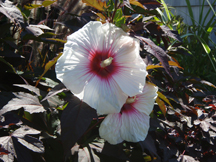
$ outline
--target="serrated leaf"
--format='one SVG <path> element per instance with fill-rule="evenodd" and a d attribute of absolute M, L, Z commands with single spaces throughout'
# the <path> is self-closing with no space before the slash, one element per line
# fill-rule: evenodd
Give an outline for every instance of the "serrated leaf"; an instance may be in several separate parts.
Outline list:
<path fill-rule="evenodd" d="M 150 39 L 139 36 L 134 36 L 137 38 L 143 43 L 144 47 L 145 50 L 156 57 L 162 64 L 165 70 L 170 76 L 172 79 L 172 76 L 170 72 L 170 68 L 168 63 L 169 59 L 170 56 L 166 54 L 166 53 L 163 49 L 156 45 L 155 44 L 151 39 L 150 41 Z"/>
<path fill-rule="evenodd" d="M 6 16 L 11 20 L 16 23 L 18 23 L 22 25 L 23 23 L 24 25 L 24 20 L 22 14 L 18 8 L 14 5 L 13 4 L 13 3 L 8 0 L 4 0 L 6 1 L 0 1 L 0 6 L 1 4 L 0 11 L 0 12 Z"/>
<path fill-rule="evenodd" d="M 39 140 L 35 138 L 28 135 L 29 134 L 38 134 L 41 132 L 27 126 L 23 126 L 15 131 L 9 136 L 0 137 L 0 141 L 1 147 L 9 152 L 9 154 L 1 156 L 0 155 L 0 159 L 4 160 L 6 162 L 12 162 L 14 161 L 14 157 L 16 157 L 18 161 L 27 162 L 30 160 L 32 161 L 31 158 L 32 158 L 30 153 L 29 150 L 39 153 L 43 153 L 44 152 L 44 148 L 42 142 Z"/>
<path fill-rule="evenodd" d="M 14 95 L 18 98 L 14 98 L 7 103 L 0 111 L 0 115 L 1 115 L 10 111 L 17 110 L 23 107 L 25 111 L 29 112 L 30 113 L 37 113 L 44 112 L 45 110 L 43 106 L 40 103 L 37 97 L 30 94 L 28 93 L 20 92 L 16 94 L 14 92 Z"/>
<path fill-rule="evenodd" d="M 164 116 L 166 116 L 166 107 L 164 102 L 158 97 L 157 96 L 156 101 L 157 103 Z"/>
<path fill-rule="evenodd" d="M 45 69 L 43 73 L 39 78 L 38 81 L 37 81 L 35 86 L 37 86 L 41 79 L 50 68 L 56 63 L 58 59 L 62 54 L 63 53 L 59 53 L 58 56 L 57 56 L 51 60 L 45 65 Z"/>
<path fill-rule="evenodd" d="M 65 153 L 67 153 L 74 145 L 84 133 L 86 131 L 92 120 L 92 119 L 97 117 L 96 110 L 92 108 L 85 103 L 79 100 L 77 97 L 73 96 L 72 99 L 64 110 L 61 117 L 61 129 L 62 141 Z"/>
<path fill-rule="evenodd" d="M 82 0 L 82 2 L 87 4 L 87 5 L 95 8 L 101 11 L 105 11 L 103 10 L 109 7 L 106 5 L 106 1 L 102 2 L 101 0 Z"/>
<path fill-rule="evenodd" d="M 56 2 L 58 0 L 54 1 L 46 0 L 44 2 L 43 0 L 42 6 L 46 7 Z"/>
<path fill-rule="evenodd" d="M 40 101 L 42 102 L 53 96 L 66 90 L 68 89 L 63 85 L 65 84 L 61 83 L 57 85 L 50 91 L 49 92 L 43 100 Z"/>
<path fill-rule="evenodd" d="M 152 35 L 163 36 L 170 37 L 180 42 L 182 42 L 182 40 L 180 36 L 177 31 L 172 30 L 168 27 L 164 25 L 161 26 L 157 24 L 154 22 L 147 22 L 144 26 L 144 27 L 147 31 L 148 32 Z"/>
<path fill-rule="evenodd" d="M 31 85 L 23 84 L 13 84 L 13 86 L 16 86 L 24 88 L 32 92 L 33 92 L 38 96 L 40 96 L 40 90 L 37 88 Z"/>

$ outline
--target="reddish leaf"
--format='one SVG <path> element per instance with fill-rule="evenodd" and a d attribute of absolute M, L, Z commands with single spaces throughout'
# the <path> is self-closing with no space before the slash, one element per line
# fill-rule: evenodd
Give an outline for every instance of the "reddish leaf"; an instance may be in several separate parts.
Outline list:
<path fill-rule="evenodd" d="M 85 103 L 79 100 L 77 97 L 73 96 L 72 99 L 64 110 L 61 117 L 61 127 L 62 141 L 64 149 L 65 155 L 70 150 L 79 139 L 85 132 L 90 124 L 93 118 L 96 118 L 97 116 L 95 109 L 92 108 Z"/>

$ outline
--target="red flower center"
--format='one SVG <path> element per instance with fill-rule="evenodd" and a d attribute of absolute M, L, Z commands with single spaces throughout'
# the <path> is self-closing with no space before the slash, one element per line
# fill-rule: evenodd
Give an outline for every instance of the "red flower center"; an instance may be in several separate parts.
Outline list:
<path fill-rule="evenodd" d="M 113 59 L 111 64 L 105 67 L 101 67 L 101 62 L 105 60 L 110 57 L 112 57 L 114 56 L 111 56 L 111 52 L 109 51 L 104 51 L 100 52 L 96 51 L 95 52 L 91 52 L 90 55 L 90 72 L 93 73 L 98 76 L 102 79 L 106 79 L 110 77 L 112 75 L 117 72 L 117 62 L 116 64 L 115 59 Z"/>

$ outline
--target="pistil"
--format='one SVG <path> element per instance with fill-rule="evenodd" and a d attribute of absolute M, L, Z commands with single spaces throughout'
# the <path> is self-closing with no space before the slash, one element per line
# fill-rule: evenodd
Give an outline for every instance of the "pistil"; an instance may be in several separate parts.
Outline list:
<path fill-rule="evenodd" d="M 134 97 L 128 97 L 126 101 L 126 104 L 130 104 L 135 102 L 136 98 L 136 96 L 132 96 Z"/>
<path fill-rule="evenodd" d="M 106 59 L 102 61 L 101 61 L 100 65 L 103 69 L 104 68 L 108 66 L 112 63 L 113 58 L 111 57 L 110 57 Z"/>

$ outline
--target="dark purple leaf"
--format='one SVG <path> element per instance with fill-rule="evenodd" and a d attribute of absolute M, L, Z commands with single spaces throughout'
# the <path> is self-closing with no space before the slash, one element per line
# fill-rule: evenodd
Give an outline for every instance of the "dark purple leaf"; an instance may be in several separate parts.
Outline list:
<path fill-rule="evenodd" d="M 0 111 L 0 115 L 1 115 L 10 111 L 19 109 L 23 107 L 25 111 L 29 112 L 30 113 L 37 113 L 44 112 L 45 110 L 43 106 L 40 103 L 37 97 L 38 96 L 34 96 L 28 93 L 19 92 L 18 94 L 14 93 L 14 95 L 18 98 L 14 98 L 7 103 Z"/>
<path fill-rule="evenodd" d="M 0 160 L 1 159 L 7 162 L 12 162 L 14 161 L 14 157 L 16 157 L 18 161 L 22 162 L 26 161 L 27 162 L 31 159 L 31 154 L 30 156 L 29 151 L 33 151 L 38 153 L 42 153 L 44 152 L 44 148 L 42 142 L 35 138 L 28 135 L 29 134 L 38 134 L 41 132 L 27 126 L 23 126 L 15 131 L 9 136 L 0 137 L 0 143 L 2 148 L 10 152 L 10 153 L 6 155 L 0 156 Z"/>
<path fill-rule="evenodd" d="M 22 124 L 22 121 L 14 116 L 13 114 L 8 113 L 5 115 L 0 117 L 4 118 L 4 119 L 0 121 L 0 128 L 10 128 L 8 127 L 14 125 L 18 125 L 18 126 Z"/>
<path fill-rule="evenodd" d="M 71 100 L 67 106 L 64 110 L 61 117 L 61 129 L 62 141 L 64 149 L 64 151 L 67 155 L 67 153 L 74 145 L 84 133 L 86 131 L 92 120 L 92 119 L 97 117 L 96 111 L 85 103 L 79 100 L 77 97 L 73 96 Z"/>
<path fill-rule="evenodd" d="M 172 38 L 180 42 L 182 42 L 182 40 L 180 36 L 177 31 L 172 30 L 168 27 L 164 25 L 162 26 L 160 26 L 162 30 L 162 31 L 165 33 L 161 35 L 163 36 L 167 36 Z"/>
<path fill-rule="evenodd" d="M 139 2 L 148 10 L 152 10 L 156 9 L 156 8 L 161 6 L 161 4 L 155 0 L 138 0 L 138 2 Z"/>
<path fill-rule="evenodd" d="M 116 145 L 112 145 L 107 142 L 105 142 L 103 149 L 101 153 L 109 156 L 112 156 L 119 159 L 125 160 L 129 160 L 128 158 L 123 151 L 123 143 L 118 144 Z"/>
<path fill-rule="evenodd" d="M 140 36 L 136 36 L 143 44 L 144 45 L 144 49 L 149 53 L 153 55 L 161 62 L 163 66 L 166 71 L 170 76 L 172 79 L 172 76 L 170 72 L 170 68 L 168 63 L 170 56 L 166 54 L 166 53 L 163 49 L 156 45 L 155 45 L 153 41 L 147 38 L 142 37 Z"/>
<path fill-rule="evenodd" d="M 19 143 L 17 138 L 13 137 L 11 137 L 13 142 L 15 152 L 15 156 L 18 162 L 33 162 L 33 159 L 32 158 L 29 150 L 21 144 Z"/>
<path fill-rule="evenodd" d="M 34 86 L 29 85 L 25 84 L 12 84 L 15 86 L 21 87 L 26 89 L 30 91 L 35 93 L 37 96 L 42 96 L 40 94 L 40 90 Z"/>
<path fill-rule="evenodd" d="M 41 102 L 42 102 L 53 96 L 66 90 L 68 89 L 63 85 L 65 84 L 61 83 L 57 85 L 50 91 L 49 92 L 46 96 Z"/>
<path fill-rule="evenodd" d="M 18 8 L 14 5 L 13 4 L 13 3 L 8 0 L 0 0 L 0 6 L 1 4 L 0 11 L 0 12 L 6 16 L 11 20 L 16 23 L 18 23 L 22 25 L 24 24 L 24 22 L 22 14 Z"/>
<path fill-rule="evenodd" d="M 150 135 L 149 133 L 144 141 L 140 141 L 139 143 L 143 151 L 144 151 L 144 149 L 150 150 L 149 151 L 153 158 L 154 157 L 156 156 L 159 157 L 157 153 L 157 149 L 156 148 L 154 139 L 150 136 Z"/>
<path fill-rule="evenodd" d="M 182 40 L 180 36 L 177 31 L 172 30 L 168 27 L 164 25 L 161 26 L 157 24 L 154 22 L 148 22 L 144 25 L 144 29 L 146 29 L 146 31 L 153 35 L 168 37 L 170 37 L 180 42 L 182 42 Z"/>

